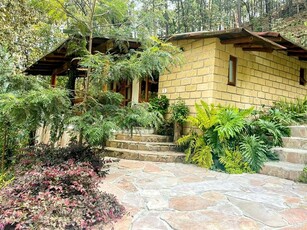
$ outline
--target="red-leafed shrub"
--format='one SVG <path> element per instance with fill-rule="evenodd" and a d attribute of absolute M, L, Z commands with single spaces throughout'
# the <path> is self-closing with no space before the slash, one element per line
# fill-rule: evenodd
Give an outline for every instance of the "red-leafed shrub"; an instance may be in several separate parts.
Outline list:
<path fill-rule="evenodd" d="M 113 195 L 99 192 L 97 188 L 97 184 L 101 178 L 99 176 L 100 170 L 89 161 L 78 161 L 78 157 L 73 157 L 65 161 L 58 159 L 54 161 L 47 162 L 45 158 L 49 160 L 54 157 L 50 156 L 43 156 L 39 150 L 30 152 L 31 159 L 27 153 L 25 158 L 20 158 L 20 173 L 16 180 L 10 185 L 0 191 L 0 229 L 88 229 L 92 226 L 101 223 L 106 223 L 119 218 L 124 214 L 124 207 L 119 204 Z M 28 167 L 27 171 L 23 170 Z"/>
<path fill-rule="evenodd" d="M 109 162 L 109 160 L 105 160 L 100 156 L 99 152 L 95 152 L 88 146 L 81 146 L 77 144 L 73 143 L 67 147 L 61 148 L 53 148 L 47 145 L 42 144 L 31 148 L 26 149 L 17 161 L 19 162 L 17 166 L 17 171 L 21 172 L 29 169 L 38 164 L 41 164 L 47 166 L 57 165 L 65 162 L 70 159 L 74 159 L 77 162 L 86 162 L 90 163 L 93 167 L 96 173 L 100 176 L 105 176 L 108 172 L 108 168 L 104 165 Z"/>

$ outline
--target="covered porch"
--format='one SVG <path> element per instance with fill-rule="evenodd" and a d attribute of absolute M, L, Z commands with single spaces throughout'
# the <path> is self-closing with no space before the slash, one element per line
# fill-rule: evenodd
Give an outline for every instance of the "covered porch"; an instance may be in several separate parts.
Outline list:
<path fill-rule="evenodd" d="M 38 75 L 48 77 L 50 78 L 50 83 L 52 87 L 57 87 L 57 81 L 60 76 L 68 77 L 66 87 L 71 93 L 72 104 L 81 102 L 83 100 L 82 95 L 79 95 L 77 89 L 78 81 L 82 85 L 87 73 L 87 69 L 82 68 L 78 63 L 77 55 L 71 54 L 70 55 L 69 46 L 71 39 L 67 39 L 52 51 L 38 60 L 38 61 L 34 63 L 25 70 L 25 74 L 37 76 Z M 121 94 L 124 98 L 122 104 L 125 106 L 130 103 L 134 104 L 142 102 L 148 102 L 153 97 L 157 96 L 158 92 L 158 86 L 159 78 L 158 74 L 153 74 L 153 76 L 142 79 L 133 79 L 135 80 L 126 79 L 123 75 L 123 79 L 118 81 L 111 81 L 100 87 L 104 91 L 110 90 Z M 115 41 L 113 39 L 105 37 L 95 37 L 93 40 L 93 52 L 110 53 L 118 55 L 127 53 L 131 50 L 135 50 L 139 49 L 141 44 L 135 40 Z"/>

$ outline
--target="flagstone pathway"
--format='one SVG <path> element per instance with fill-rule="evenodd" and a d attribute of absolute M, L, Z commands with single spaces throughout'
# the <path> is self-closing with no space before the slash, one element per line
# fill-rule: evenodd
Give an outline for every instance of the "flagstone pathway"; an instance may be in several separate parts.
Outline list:
<path fill-rule="evenodd" d="M 287 180 L 259 174 L 251 174 L 231 175 L 208 170 L 191 165 L 176 163 L 162 163 L 122 160 L 112 163 L 110 173 L 99 187 L 100 190 L 114 194 L 126 208 L 127 214 L 116 223 L 108 225 L 105 229 L 124 230 L 199 230 L 206 229 L 213 230 L 244 229 L 248 230 L 259 229 L 298 229 L 307 230 L 307 185 Z"/>

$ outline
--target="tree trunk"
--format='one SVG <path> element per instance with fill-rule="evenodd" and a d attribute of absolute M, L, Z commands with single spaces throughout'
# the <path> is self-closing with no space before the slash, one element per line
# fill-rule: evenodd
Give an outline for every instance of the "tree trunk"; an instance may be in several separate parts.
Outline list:
<path fill-rule="evenodd" d="M 89 33 L 88 50 L 90 56 L 92 54 L 93 38 L 94 23 L 93 22 L 95 10 L 97 0 L 93 0 L 93 2 L 89 18 Z M 90 80 L 91 72 L 92 71 L 91 68 L 88 68 L 87 73 L 85 80 L 84 98 L 83 102 L 85 105 L 84 110 L 86 110 L 86 106 L 89 89 Z M 84 131 L 80 130 L 79 140 L 78 141 L 79 145 L 82 145 L 83 141 L 83 132 Z"/>
<path fill-rule="evenodd" d="M 36 137 L 35 133 L 36 135 L 36 130 L 32 130 L 29 132 L 29 136 L 28 145 L 30 146 L 34 146 L 35 144 L 35 135 Z"/>
<path fill-rule="evenodd" d="M 238 14 L 237 23 L 238 27 L 241 27 L 242 23 L 241 18 L 241 0 L 237 0 L 237 16 Z"/>
<path fill-rule="evenodd" d="M 4 128 L 3 144 L 2 149 L 1 169 L 1 172 L 4 172 L 5 166 L 5 157 L 6 153 L 7 139 L 7 137 L 8 133 L 7 135 L 8 130 L 6 125 Z"/>

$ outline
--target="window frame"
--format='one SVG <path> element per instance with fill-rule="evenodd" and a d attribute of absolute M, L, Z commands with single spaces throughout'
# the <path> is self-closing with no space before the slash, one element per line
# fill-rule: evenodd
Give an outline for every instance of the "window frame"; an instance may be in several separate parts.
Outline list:
<path fill-rule="evenodd" d="M 304 68 L 300 68 L 299 77 L 299 85 L 305 86 L 306 84 L 306 69 Z"/>
<path fill-rule="evenodd" d="M 236 86 L 237 76 L 237 57 L 230 55 L 229 59 L 228 72 L 228 85 L 235 86 Z M 233 80 L 231 81 L 230 77 L 231 75 L 230 70 L 231 70 L 230 66 L 232 62 L 232 76 Z"/>

